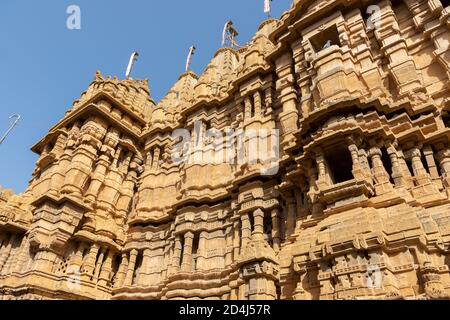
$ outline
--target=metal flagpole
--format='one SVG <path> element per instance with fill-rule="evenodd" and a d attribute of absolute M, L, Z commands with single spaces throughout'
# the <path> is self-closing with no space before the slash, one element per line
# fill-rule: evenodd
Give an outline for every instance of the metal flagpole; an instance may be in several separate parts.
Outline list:
<path fill-rule="evenodd" d="M 195 53 L 196 47 L 194 45 L 189 48 L 189 52 L 186 62 L 185 70 L 187 73 L 190 69 L 190 66 L 192 61 L 192 57 Z"/>
<path fill-rule="evenodd" d="M 6 132 L 2 137 L 0 140 L 0 145 L 1 145 L 14 128 L 15 127 L 16 127 L 19 122 L 21 118 L 21 116 L 16 114 L 11 116 L 10 115 L 10 119 L 15 119 L 15 120 L 11 122 L 11 124 L 9 128 Z"/>
<path fill-rule="evenodd" d="M 131 74 L 132 69 L 137 60 L 139 56 L 138 52 L 133 52 L 130 58 L 126 72 L 126 76 L 125 74 L 127 80 L 132 80 L 130 76 Z"/>
<path fill-rule="evenodd" d="M 268 17 L 269 20 L 271 17 L 271 4 L 270 4 L 272 0 L 264 0 L 264 13 L 267 13 Z"/>

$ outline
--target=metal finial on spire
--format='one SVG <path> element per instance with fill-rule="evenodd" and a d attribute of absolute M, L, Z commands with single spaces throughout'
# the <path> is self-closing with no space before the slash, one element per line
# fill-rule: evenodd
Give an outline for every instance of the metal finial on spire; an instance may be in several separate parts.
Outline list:
<path fill-rule="evenodd" d="M 225 46 L 227 43 L 227 39 L 230 47 L 235 47 L 240 48 L 240 47 L 235 40 L 235 39 L 239 34 L 235 28 L 233 27 L 233 23 L 230 19 L 225 25 L 223 30 L 222 39 L 222 46 Z"/>
<path fill-rule="evenodd" d="M 190 66 L 192 61 L 192 57 L 195 53 L 196 47 L 194 45 L 189 48 L 189 52 L 186 62 L 185 70 L 187 73 L 190 69 Z"/>
<path fill-rule="evenodd" d="M 126 79 L 131 79 L 130 75 L 133 67 L 139 56 L 138 52 L 133 52 L 130 58 L 128 66 L 126 72 Z"/>
<path fill-rule="evenodd" d="M 14 119 L 11 123 L 9 128 L 6 132 L 2 137 L 0 140 L 0 146 L 15 127 L 17 126 L 21 118 L 21 116 L 16 114 L 11 116 L 10 115 L 9 119 Z"/>

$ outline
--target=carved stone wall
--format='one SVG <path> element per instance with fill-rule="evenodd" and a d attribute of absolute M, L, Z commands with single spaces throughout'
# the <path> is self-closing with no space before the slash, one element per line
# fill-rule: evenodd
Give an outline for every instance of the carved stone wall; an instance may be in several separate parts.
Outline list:
<path fill-rule="evenodd" d="M 448 2 L 436 0 L 366 1 L 296 0 L 279 20 L 266 20 L 248 45 L 242 49 L 220 48 L 200 77 L 191 72 L 181 75 L 166 97 L 157 105 L 150 97 L 147 81 L 110 79 L 97 72 L 93 82 L 62 120 L 32 149 L 40 156 L 28 188 L 21 196 L 0 189 L 0 299 L 448 299 L 450 292 L 450 7 Z M 246 130 L 280 130 L 279 169 L 267 174 L 261 162 L 240 163 L 239 154 L 251 155 L 250 140 L 238 151 L 222 155 L 219 146 L 236 146 L 235 138 L 218 139 L 205 133 Z M 188 128 L 191 140 L 182 149 L 171 133 Z M 174 161 L 175 153 L 186 161 Z M 212 163 L 204 159 L 219 159 Z"/>

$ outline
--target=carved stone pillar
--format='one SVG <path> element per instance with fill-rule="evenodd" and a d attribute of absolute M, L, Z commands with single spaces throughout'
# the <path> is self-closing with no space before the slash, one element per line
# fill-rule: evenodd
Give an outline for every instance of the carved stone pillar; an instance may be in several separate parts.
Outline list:
<path fill-rule="evenodd" d="M 126 176 L 129 171 L 131 162 L 133 159 L 134 152 L 127 150 L 125 157 L 118 167 L 119 172 L 124 176 Z M 136 159 L 135 157 L 134 159 Z M 135 166 L 134 167 L 135 169 Z"/>
<path fill-rule="evenodd" d="M 382 151 L 377 147 L 372 147 L 369 151 L 369 157 L 371 158 L 372 166 L 372 173 L 374 178 L 375 184 L 375 191 L 377 195 L 380 195 L 390 191 L 392 191 L 392 186 L 390 183 L 390 177 L 385 168 L 381 158 L 382 156 Z"/>
<path fill-rule="evenodd" d="M 244 102 L 244 119 L 245 121 L 249 121 L 251 119 L 252 115 L 252 100 L 251 102 L 250 97 L 245 97 Z"/>
<path fill-rule="evenodd" d="M 107 250 L 107 248 L 101 248 L 100 251 L 100 255 L 99 253 L 98 257 L 94 271 L 93 277 L 93 281 L 97 283 L 98 279 L 103 263 L 104 258 Z"/>
<path fill-rule="evenodd" d="M 153 254 L 151 249 L 145 249 L 143 252 L 142 264 L 141 271 L 139 276 L 138 283 L 139 285 L 146 284 L 148 285 L 151 281 L 150 280 L 151 276 L 149 271 L 151 267 L 152 258 Z"/>
<path fill-rule="evenodd" d="M 165 245 L 163 248 L 163 263 L 161 267 L 162 270 L 161 275 L 161 279 L 167 279 L 170 266 L 171 256 L 171 250 L 172 250 L 170 246 Z"/>
<path fill-rule="evenodd" d="M 352 173 L 355 179 L 359 180 L 363 180 L 364 178 L 363 171 L 362 173 L 359 157 L 359 150 L 356 144 L 352 141 L 351 141 L 348 147 L 352 160 Z"/>
<path fill-rule="evenodd" d="M 411 160 L 411 165 L 414 172 L 416 185 L 412 190 L 412 196 L 416 199 L 421 199 L 421 201 L 430 201 L 443 200 L 448 197 L 439 192 L 440 187 L 433 182 L 422 161 L 422 154 L 419 148 L 416 147 L 409 150 L 408 155 Z"/>
<path fill-rule="evenodd" d="M 272 114 L 273 110 L 272 106 L 273 104 L 273 89 L 271 86 L 270 88 L 266 89 L 264 93 L 265 95 L 265 108 L 264 113 L 267 114 Z"/>
<path fill-rule="evenodd" d="M 287 237 L 291 236 L 295 233 L 296 227 L 296 205 L 295 198 L 289 198 L 287 201 L 287 218 L 286 235 Z"/>
<path fill-rule="evenodd" d="M 80 242 L 74 255 L 71 257 L 70 262 L 68 273 L 73 273 L 78 274 L 80 271 L 81 267 L 83 263 L 83 254 L 86 249 L 88 245 L 86 242 Z"/>
<path fill-rule="evenodd" d="M 279 97 L 282 107 L 282 111 L 279 116 L 280 122 L 281 123 L 282 145 L 284 147 L 288 145 L 294 144 L 295 139 L 293 139 L 293 132 L 298 129 L 298 123 L 299 113 L 297 107 L 298 98 L 295 86 L 295 82 L 293 66 L 293 58 L 292 53 L 289 52 L 279 57 L 276 61 L 276 72 L 279 79 L 276 84 L 276 88 L 279 93 Z"/>
<path fill-rule="evenodd" d="M 231 226 L 228 226 L 226 230 L 226 245 L 225 262 L 226 267 L 232 263 L 233 245 L 233 230 Z"/>
<path fill-rule="evenodd" d="M 56 159 L 56 161 L 53 165 L 52 174 L 49 188 L 48 193 L 54 195 L 58 195 L 60 190 L 61 184 L 58 184 L 58 181 L 61 181 L 61 173 L 60 175 L 61 170 L 60 166 L 61 164 L 60 160 L 61 160 L 67 140 L 66 134 L 60 134 L 57 139 L 54 147 L 51 152 Z"/>
<path fill-rule="evenodd" d="M 272 210 L 271 214 L 272 222 L 272 232 L 273 248 L 275 252 L 279 252 L 280 250 L 281 240 L 280 219 L 280 212 L 278 208 Z"/>
<path fill-rule="evenodd" d="M 117 211 L 117 217 L 121 218 L 119 225 L 125 224 L 125 220 L 130 212 L 128 212 L 133 198 L 135 187 L 138 177 L 138 172 L 139 165 L 134 159 L 130 166 L 130 171 L 126 175 L 126 177 L 123 182 L 120 189 L 120 195 L 116 203 L 114 203 Z M 131 208 L 132 211 L 135 208 Z"/>
<path fill-rule="evenodd" d="M 123 147 L 120 145 L 118 145 L 116 150 L 115 151 L 114 156 L 111 163 L 110 167 L 111 171 L 113 169 L 117 169 L 118 165 L 118 162 L 121 155 L 123 151 Z"/>
<path fill-rule="evenodd" d="M 274 300 L 276 297 L 276 288 L 275 283 L 273 279 L 267 277 L 264 273 L 255 275 L 257 276 L 252 278 L 248 279 L 248 300 Z M 259 266 L 256 268 L 258 273 L 262 271 Z"/>
<path fill-rule="evenodd" d="M 104 286 L 106 287 L 109 283 L 111 279 L 112 266 L 115 255 L 114 251 L 110 249 L 104 262 L 99 276 L 99 285 Z"/>
<path fill-rule="evenodd" d="M 98 245 L 94 243 L 91 247 L 85 262 L 83 265 L 83 269 L 82 272 L 85 276 L 87 275 L 86 279 L 90 280 L 93 275 L 93 274 L 96 264 L 97 255 L 99 250 L 99 246 Z"/>
<path fill-rule="evenodd" d="M 179 271 L 181 262 L 182 244 L 181 236 L 179 235 L 177 235 L 175 239 L 174 249 L 173 253 L 171 270 L 170 270 L 169 274 L 172 275 L 178 272 Z"/>
<path fill-rule="evenodd" d="M 430 172 L 431 177 L 434 179 L 439 178 L 439 175 L 434 157 L 434 153 L 432 147 L 429 145 L 423 147 L 423 152 L 425 156 L 425 160 L 426 160 L 428 168 Z"/>
<path fill-rule="evenodd" d="M 16 266 L 20 252 L 20 250 L 22 243 L 22 239 L 19 238 L 21 237 L 17 237 L 15 241 L 17 245 L 17 241 L 19 244 L 19 246 L 14 247 L 14 243 L 13 242 L 13 247 L 10 253 L 10 256 L 3 268 L 3 274 L 9 274 L 14 271 L 14 269 Z"/>
<path fill-rule="evenodd" d="M 398 160 L 402 171 L 405 178 L 407 188 L 410 189 L 414 187 L 414 185 L 415 187 L 413 175 L 412 177 L 413 172 L 410 171 L 407 164 L 405 159 L 406 159 L 404 154 L 403 151 L 399 150 L 398 153 Z"/>
<path fill-rule="evenodd" d="M 324 155 L 322 151 L 323 150 L 318 149 L 316 150 L 315 151 L 315 159 L 317 167 L 317 171 L 318 175 L 316 183 L 319 188 L 320 189 L 325 188 L 332 184 L 332 182 L 328 172 L 326 163 Z"/>
<path fill-rule="evenodd" d="M 101 186 L 105 178 L 107 170 L 110 165 L 110 159 L 108 155 L 104 154 L 99 157 L 95 170 L 93 174 L 89 188 L 85 196 L 87 201 L 91 203 L 95 202 L 97 196 Z"/>
<path fill-rule="evenodd" d="M 18 272 L 23 271 L 27 264 L 29 259 L 30 244 L 27 238 L 28 237 L 24 237 L 21 244 L 17 259 L 16 264 L 13 271 Z"/>
<path fill-rule="evenodd" d="M 382 156 L 382 151 L 377 147 L 372 147 L 369 151 L 369 155 L 371 159 L 372 165 L 372 170 L 374 177 L 376 183 L 378 184 L 389 183 L 390 179 L 389 175 L 386 170 L 383 163 L 381 158 Z"/>
<path fill-rule="evenodd" d="M 135 271 L 137 257 L 138 255 L 138 251 L 135 249 L 134 249 L 130 252 L 130 256 L 127 271 L 125 279 L 124 286 L 132 286 L 133 282 L 134 275 Z"/>
<path fill-rule="evenodd" d="M 254 229 L 252 235 L 253 240 L 256 241 L 260 241 L 264 240 L 264 211 L 262 209 L 258 209 L 253 212 L 254 219 Z"/>
<path fill-rule="evenodd" d="M 207 250 L 206 244 L 208 237 L 208 232 L 204 231 L 203 230 L 200 234 L 199 239 L 198 251 L 197 264 L 197 270 L 207 270 L 206 259 L 206 248 Z"/>
<path fill-rule="evenodd" d="M 446 147 L 446 149 L 440 151 L 437 156 L 438 156 L 439 163 L 442 175 L 444 185 L 448 188 L 450 187 L 450 149 Z"/>
<path fill-rule="evenodd" d="M 184 272 L 191 272 L 192 264 L 192 252 L 193 246 L 194 234 L 191 232 L 187 232 L 184 236 L 184 247 L 182 260 L 181 271 Z"/>
<path fill-rule="evenodd" d="M 424 184 L 431 183 L 431 179 L 422 162 L 422 154 L 420 149 L 416 147 L 410 151 L 410 155 L 415 178 L 420 185 Z"/>
<path fill-rule="evenodd" d="M 405 188 L 403 187 L 408 187 L 407 185 L 406 178 L 402 169 L 399 158 L 396 148 L 392 145 L 387 148 L 388 155 L 389 155 L 392 167 L 392 177 L 394 181 L 396 187 Z"/>
<path fill-rule="evenodd" d="M 372 175 L 370 172 L 370 164 L 369 164 L 367 151 L 364 149 L 359 149 L 358 153 L 359 159 L 361 166 L 362 169 L 365 174 L 366 178 L 370 178 L 370 181 L 372 181 Z"/>
<path fill-rule="evenodd" d="M 15 247 L 14 246 L 18 238 L 17 235 L 13 234 L 10 239 L 10 241 L 7 247 L 6 248 L 4 255 L 5 255 L 5 259 L 3 263 L 3 267 L 0 267 L 0 272 L 1 270 L 3 274 L 9 274 L 16 261 L 17 255 L 17 248 Z"/>
<path fill-rule="evenodd" d="M 428 260 L 424 265 L 420 266 L 419 270 L 422 280 L 424 284 L 425 293 L 428 299 L 433 300 L 437 300 L 448 299 L 450 298 L 446 291 L 440 274 L 439 273 L 439 269 L 435 266 Z"/>
<path fill-rule="evenodd" d="M 241 250 L 247 246 L 251 239 L 251 223 L 248 214 L 245 214 L 241 216 L 242 233 L 241 246 Z"/>
<path fill-rule="evenodd" d="M 147 156 L 145 160 L 145 168 L 146 170 L 150 170 L 152 168 L 153 162 L 153 150 L 152 152 L 151 150 L 147 152 Z"/>
<path fill-rule="evenodd" d="M 126 275 L 126 271 L 128 267 L 128 263 L 129 261 L 128 257 L 128 253 L 122 253 L 122 258 L 116 277 L 115 288 L 122 287 L 124 284 L 125 279 Z"/>
<path fill-rule="evenodd" d="M 258 91 L 254 93 L 254 104 L 255 116 L 260 117 L 262 114 L 262 102 L 261 93 Z"/>
<path fill-rule="evenodd" d="M 317 170 L 312 164 L 313 160 L 308 160 L 305 165 L 307 181 L 308 181 L 308 186 L 307 197 L 308 201 L 311 206 L 311 213 L 313 217 L 319 216 L 323 211 L 323 206 L 320 202 L 318 198 L 318 189 L 317 185 L 318 175 Z M 283 218 L 286 223 L 282 223 L 282 238 L 285 239 L 287 232 L 286 228 L 287 219 L 286 214 L 287 213 L 283 212 Z"/>
<path fill-rule="evenodd" d="M 234 247 L 233 256 L 233 260 L 236 260 L 239 255 L 240 245 L 241 240 L 240 237 L 240 221 L 236 220 L 233 225 L 234 234 L 233 239 L 233 249 Z"/>
<path fill-rule="evenodd" d="M 153 160 L 152 169 L 156 170 L 157 168 L 158 170 L 159 166 L 161 150 L 160 148 L 156 147 L 154 150 Z"/>

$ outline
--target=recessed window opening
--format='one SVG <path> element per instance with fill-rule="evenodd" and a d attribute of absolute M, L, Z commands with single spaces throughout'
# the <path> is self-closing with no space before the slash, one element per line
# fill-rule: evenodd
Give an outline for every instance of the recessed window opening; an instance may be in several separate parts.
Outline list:
<path fill-rule="evenodd" d="M 180 255 L 179 264 L 181 267 L 182 263 L 182 258 L 184 254 L 184 235 L 181 239 L 181 251 Z"/>
<path fill-rule="evenodd" d="M 363 253 L 364 258 L 368 261 L 370 261 L 370 256 L 368 251 L 366 250 L 364 250 Z"/>
<path fill-rule="evenodd" d="M 89 248 L 84 248 L 83 250 L 82 257 L 84 263 L 90 250 Z"/>
<path fill-rule="evenodd" d="M 436 155 L 439 153 L 435 150 L 437 149 L 433 146 L 432 147 L 433 155 L 435 155 L 435 158 L 434 158 L 436 165 L 436 169 L 438 173 L 438 176 L 441 177 L 442 177 L 442 173 L 440 163 L 439 165 L 439 161 L 440 160 L 436 159 Z"/>
<path fill-rule="evenodd" d="M 412 160 L 410 159 L 405 159 L 405 161 L 407 165 L 408 169 L 411 174 L 412 178 L 413 176 L 414 178 L 415 174 L 412 164 Z M 415 181 L 414 180 L 414 184 L 417 185 Z"/>
<path fill-rule="evenodd" d="M 132 284 L 135 285 L 137 284 L 137 282 L 139 274 L 140 269 L 142 265 L 143 259 L 143 257 L 142 252 L 139 252 L 136 261 L 135 268 L 135 272 L 134 272 Z"/>
<path fill-rule="evenodd" d="M 269 245 L 272 245 L 272 240 L 273 242 L 272 235 L 272 220 L 270 212 L 265 212 L 264 219 L 264 238 L 267 243 L 269 243 Z"/>
<path fill-rule="evenodd" d="M 323 272 L 331 272 L 333 268 L 333 261 L 330 259 L 326 259 L 328 260 L 324 260 L 321 265 L 321 268 Z"/>
<path fill-rule="evenodd" d="M 338 146 L 333 149 L 328 151 L 325 158 L 328 165 L 331 179 L 334 184 L 342 183 L 354 179 L 352 171 L 352 159 L 349 151 L 346 147 L 342 146 Z"/>
<path fill-rule="evenodd" d="M 113 274 L 117 273 L 117 272 L 119 269 L 120 265 L 122 261 L 122 257 L 119 255 L 115 256 L 115 257 L 113 261 L 112 268 L 112 272 Z"/>
<path fill-rule="evenodd" d="M 341 45 L 339 38 L 339 34 L 336 25 L 333 25 L 314 36 L 310 38 L 310 40 L 311 44 L 316 52 L 319 52 L 333 45 L 336 45 L 340 47 Z"/>
<path fill-rule="evenodd" d="M 414 176 L 414 170 L 412 164 L 412 160 L 410 159 L 406 159 L 406 163 L 409 170 L 412 176 Z"/>
<path fill-rule="evenodd" d="M 122 261 L 122 257 L 120 255 L 116 255 L 113 261 L 112 269 L 109 286 L 112 287 L 114 287 L 116 283 L 117 277 L 117 273 L 119 269 L 120 265 Z"/>
<path fill-rule="evenodd" d="M 122 151 L 119 157 L 118 164 L 117 168 L 118 167 L 119 168 L 123 166 L 127 158 L 127 156 L 126 152 Z"/>
<path fill-rule="evenodd" d="M 251 113 L 251 117 L 252 119 L 255 115 L 256 114 L 255 109 L 255 102 L 253 97 L 250 98 L 251 101 L 250 106 L 251 104 L 251 109 L 250 107 Z"/>
<path fill-rule="evenodd" d="M 252 230 L 252 233 L 255 229 L 255 216 L 254 218 L 253 214 L 249 214 L 248 216 L 250 221 L 250 226 Z"/>
<path fill-rule="evenodd" d="M 198 253 L 199 243 L 199 235 L 197 234 L 196 233 L 193 240 L 192 255 L 192 261 L 191 265 L 192 271 L 195 271 L 197 268 Z"/>
<path fill-rule="evenodd" d="M 444 114 L 442 115 L 442 119 L 444 123 L 444 124 L 447 128 L 450 127 L 450 114 Z"/>

